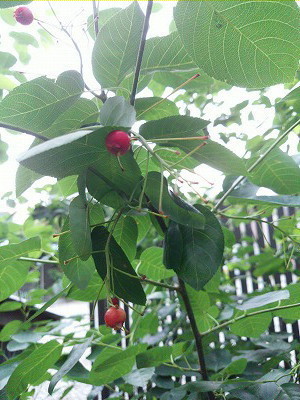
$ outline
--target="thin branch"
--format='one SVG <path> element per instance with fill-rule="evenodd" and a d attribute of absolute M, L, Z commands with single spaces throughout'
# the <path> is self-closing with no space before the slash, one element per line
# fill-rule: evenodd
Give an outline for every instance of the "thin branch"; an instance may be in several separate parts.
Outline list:
<path fill-rule="evenodd" d="M 49 140 L 48 138 L 39 134 L 26 129 L 16 127 L 6 124 L 0 123 L 0 128 L 3 128 L 12 130 L 18 132 L 27 134 L 32 136 L 38 139 L 45 141 Z"/>
<path fill-rule="evenodd" d="M 34 258 L 26 257 L 19 257 L 18 260 L 23 261 L 33 262 L 47 264 L 59 264 L 59 262 L 55 260 L 38 259 Z"/>
<path fill-rule="evenodd" d="M 208 373 L 207 371 L 201 335 L 198 329 L 194 314 L 188 295 L 186 289 L 185 284 L 179 277 L 179 283 L 180 293 L 182 297 L 187 313 L 196 343 L 196 348 L 198 356 L 200 368 L 200 372 L 202 376 L 203 380 L 208 381 L 209 379 Z M 208 392 L 208 396 L 210 400 L 215 400 L 215 396 L 214 396 L 213 392 Z"/>
<path fill-rule="evenodd" d="M 98 15 L 97 9 L 96 0 L 93 0 L 93 13 L 94 27 L 96 38 L 99 32 Z"/>
<path fill-rule="evenodd" d="M 146 38 L 149 26 L 149 22 L 152 10 L 153 2 L 153 0 L 149 0 L 147 6 L 147 8 L 141 38 L 137 61 L 136 65 L 134 78 L 132 90 L 130 98 L 130 104 L 134 106 L 135 100 L 137 89 L 140 72 L 142 61 L 144 51 L 146 40 Z"/>
<path fill-rule="evenodd" d="M 274 223 L 275 222 L 265 220 L 260 218 L 248 216 L 237 216 L 225 214 L 221 212 L 218 212 L 218 215 L 220 215 L 228 219 L 233 219 L 249 221 L 255 221 L 259 223 L 265 223 L 272 227 L 274 229 L 276 229 L 292 241 L 297 244 L 300 244 L 300 242 L 299 242 L 294 239 L 288 234 Z"/>
<path fill-rule="evenodd" d="M 241 320 L 245 318 L 261 314 L 269 312 L 277 311 L 296 307 L 300 307 L 300 303 L 294 303 L 296 304 L 292 304 L 281 306 L 279 306 L 262 310 L 254 311 L 256 312 L 247 313 L 227 321 L 216 326 L 206 331 L 201 333 L 201 336 L 204 336 L 216 331 L 217 331 L 227 326 L 232 324 L 237 321 Z"/>
<path fill-rule="evenodd" d="M 279 137 L 275 140 L 275 141 L 266 152 L 261 155 L 256 161 L 255 163 L 248 168 L 247 173 L 249 173 L 253 171 L 266 157 L 290 132 L 296 127 L 300 124 L 300 119 L 299 119 L 289 128 Z M 238 178 L 224 194 L 219 200 L 215 206 L 214 207 L 212 211 L 216 211 L 222 204 L 224 201 L 230 194 L 245 178 L 246 177 L 242 176 Z"/>
<path fill-rule="evenodd" d="M 60 26 L 62 31 L 67 35 L 72 42 L 73 45 L 77 53 L 78 53 L 80 65 L 80 73 L 83 79 L 83 59 L 80 48 L 72 36 L 64 26 L 57 16 L 49 0 L 48 2 L 49 6 L 54 16 L 58 22 Z M 101 94 L 99 95 L 89 88 L 89 87 L 84 81 L 84 85 L 86 89 L 96 97 L 100 99 L 103 103 L 104 102 L 103 98 Z"/>

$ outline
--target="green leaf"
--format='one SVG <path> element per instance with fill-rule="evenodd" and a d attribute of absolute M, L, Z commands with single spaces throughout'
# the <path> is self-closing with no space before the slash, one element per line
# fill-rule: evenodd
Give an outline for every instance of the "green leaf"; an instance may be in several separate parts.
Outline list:
<path fill-rule="evenodd" d="M 84 343 L 76 345 L 73 347 L 67 359 L 64 363 L 59 369 L 53 376 L 50 382 L 48 389 L 48 392 L 51 396 L 56 385 L 61 379 L 61 378 L 69 372 L 75 365 L 80 359 L 85 352 L 90 346 L 94 337 L 93 338 L 93 335 L 88 338 L 87 339 Z"/>
<path fill-rule="evenodd" d="M 86 125 L 97 123 L 99 119 L 99 110 L 96 104 L 91 100 L 83 98 L 78 98 L 67 110 L 62 113 L 58 114 L 57 118 L 47 129 L 40 132 L 43 136 L 45 136 L 50 139 L 70 132 L 80 128 Z"/>
<path fill-rule="evenodd" d="M 175 146 L 179 147 L 180 141 L 168 141 L 168 138 L 181 138 L 199 136 L 199 133 L 202 133 L 202 129 L 206 127 L 210 122 L 201 119 L 187 116 L 172 116 L 144 123 L 140 128 L 140 134 L 146 139 L 155 142 L 155 139 L 167 139 L 163 142 L 158 143 L 162 145 Z"/>
<path fill-rule="evenodd" d="M 57 184 L 57 190 L 58 194 L 64 197 L 67 197 L 77 192 L 78 191 L 77 186 L 77 180 L 78 176 L 74 175 L 76 176 L 69 176 L 65 178 L 58 180 L 56 186 Z"/>
<path fill-rule="evenodd" d="M 81 196 L 78 196 L 71 201 L 69 208 L 69 220 L 71 235 L 73 246 L 76 252 L 81 260 L 86 261 L 90 256 L 92 251 L 91 232 L 89 218 L 89 210 L 87 206 L 83 201 Z"/>
<path fill-rule="evenodd" d="M 160 210 L 172 220 L 183 225 L 201 229 L 203 228 L 205 223 L 205 219 L 203 215 L 200 211 L 189 205 L 182 200 L 178 197 L 173 194 L 171 195 L 168 190 L 167 180 L 163 177 L 162 203 L 161 201 L 162 210 Z M 161 174 L 157 172 L 149 172 L 147 178 L 146 192 L 151 201 L 157 210 L 159 208 L 160 202 L 159 203 L 161 189 L 160 184 L 161 178 Z"/>
<path fill-rule="evenodd" d="M 111 8 L 107 9 L 104 9 L 99 11 L 98 16 L 98 25 L 100 28 L 108 22 L 110 18 L 123 9 L 120 8 Z M 94 15 L 90 15 L 87 20 L 87 28 L 89 33 L 91 37 L 95 40 L 96 38 L 94 23 Z"/>
<path fill-rule="evenodd" d="M 193 153 L 191 157 L 197 160 L 200 164 L 204 163 L 216 169 L 221 171 L 226 174 L 239 175 L 247 175 L 246 167 L 242 159 L 235 155 L 232 151 L 218 143 L 211 140 L 207 140 L 206 145 Z M 183 141 L 178 143 L 178 147 L 188 153 L 194 150 L 199 145 L 199 141 Z"/>
<path fill-rule="evenodd" d="M 181 226 L 181 231 L 183 239 L 183 250 L 182 267 L 177 273 L 184 281 L 197 290 L 201 290 L 210 279 L 214 276 L 222 262 L 223 258 L 224 244 L 224 239 L 222 229 L 216 217 L 204 206 L 196 205 L 197 209 L 205 216 L 205 226 L 203 230 L 197 230 L 191 227 L 185 226 Z"/>
<path fill-rule="evenodd" d="M 110 266 L 107 265 L 107 258 L 105 252 L 109 237 L 109 233 L 105 227 L 100 226 L 93 229 L 92 234 L 93 252 L 93 256 L 96 268 L 103 281 L 106 277 L 108 272 L 108 267 L 110 267 L 110 285 L 115 295 L 127 301 L 144 305 L 146 301 L 146 297 L 140 282 L 136 274 L 124 252 L 112 236 L 110 238 L 108 249 L 110 256 Z"/>
<path fill-rule="evenodd" d="M 20 45 L 26 46 L 30 45 L 36 48 L 40 47 L 39 46 L 39 44 L 35 37 L 25 32 L 10 32 L 9 35 L 10 36 L 15 39 L 16 42 Z"/>
<path fill-rule="evenodd" d="M 9 1 L 1 0 L 0 4 L 0 8 L 6 8 L 13 7 L 25 4 L 27 4 L 31 3 L 32 0 L 27 1 L 25 0 L 16 1 L 10 0 Z"/>
<path fill-rule="evenodd" d="M 265 314 L 260 314 L 244 318 L 231 324 L 230 327 L 231 332 L 239 336 L 252 337 L 258 337 L 267 330 L 272 320 L 272 313 L 263 313 Z"/>
<path fill-rule="evenodd" d="M 106 101 L 101 108 L 100 113 L 100 121 L 103 126 L 119 126 L 124 127 L 131 128 L 135 122 L 135 118 L 136 114 L 134 107 L 123 97 L 119 96 L 115 96 L 106 100 Z"/>
<path fill-rule="evenodd" d="M 141 70 L 142 75 L 160 71 L 188 71 L 193 70 L 197 67 L 185 50 L 177 32 L 174 32 L 169 35 L 162 37 L 156 37 L 148 39 L 146 43 Z"/>
<path fill-rule="evenodd" d="M 0 68 L 3 69 L 8 69 L 12 67 L 17 61 L 16 57 L 10 53 L 6 52 L 4 52 L 0 51 Z"/>
<path fill-rule="evenodd" d="M 5 299 L 15 292 L 21 287 L 23 286 L 26 280 L 29 267 L 30 267 L 30 263 L 24 261 L 20 261 L 17 259 L 23 256 L 30 252 L 40 250 L 41 244 L 39 237 L 34 237 L 17 244 L 13 244 L 0 247 L 0 301 Z"/>
<path fill-rule="evenodd" d="M 288 290 L 278 290 L 276 291 L 275 291 L 256 296 L 250 299 L 245 301 L 242 305 L 237 305 L 236 308 L 240 310 L 248 310 L 250 309 L 262 307 L 271 303 L 278 302 L 282 300 L 285 300 L 290 298 L 290 294 Z"/>
<path fill-rule="evenodd" d="M 155 120 L 166 117 L 177 115 L 180 113 L 175 103 L 167 99 L 162 99 L 158 97 L 145 97 L 136 99 L 135 103 L 135 107 L 137 115 L 137 120 Z M 156 104 L 162 100 L 165 100 L 158 104 Z"/>
<path fill-rule="evenodd" d="M 0 119 L 1 123 L 13 125 L 12 126 L 30 130 L 34 132 L 40 132 L 46 129 L 56 120 L 57 116 L 63 112 L 73 104 L 79 97 L 83 93 L 84 85 L 81 75 L 75 71 L 66 71 L 57 78 L 56 82 L 45 77 L 38 78 L 20 85 L 16 88 L 0 102 Z"/>
<path fill-rule="evenodd" d="M 241 358 L 234 361 L 233 361 L 226 367 L 218 373 L 218 376 L 223 377 L 223 376 L 227 378 L 232 375 L 241 375 L 244 371 L 246 369 L 247 363 L 247 359 L 245 358 Z"/>
<path fill-rule="evenodd" d="M 10 340 L 11 336 L 12 335 L 17 332 L 22 324 L 22 322 L 18 320 L 14 320 L 9 322 L 2 328 L 2 329 L 0 332 L 0 342 L 6 342 Z"/>
<path fill-rule="evenodd" d="M 69 220 L 67 219 L 62 228 L 62 232 L 68 232 L 59 236 L 58 248 L 59 252 L 59 261 L 64 272 L 67 277 L 77 286 L 81 289 L 85 289 L 87 286 L 92 276 L 95 269 L 94 263 L 92 258 L 90 258 L 85 261 L 81 260 L 78 256 L 73 244 L 72 239 L 71 233 L 66 231 L 69 231 Z M 73 258 L 75 258 L 65 265 L 64 262 Z"/>
<path fill-rule="evenodd" d="M 10 91 L 16 87 L 17 85 L 17 84 L 6 76 L 2 74 L 0 74 L 0 90 L 5 89 L 5 90 Z"/>
<path fill-rule="evenodd" d="M 113 232 L 113 236 L 118 244 L 123 250 L 130 262 L 135 258 L 136 252 L 137 237 L 138 233 L 137 226 L 135 220 L 131 217 L 126 216 L 126 217 L 120 219 L 116 225 Z"/>
<path fill-rule="evenodd" d="M 85 289 L 82 290 L 75 286 L 72 287 L 68 294 L 68 297 L 72 299 L 81 301 L 90 302 L 95 301 L 98 297 L 99 294 L 99 299 L 105 299 L 107 296 L 106 289 L 104 285 L 103 287 L 103 282 L 96 270 L 93 275 Z M 101 292 L 100 294 L 100 290 L 101 288 Z"/>
<path fill-rule="evenodd" d="M 97 203 L 90 203 L 88 204 L 89 210 L 90 224 L 93 225 L 95 225 L 101 223 L 105 221 L 105 217 L 103 207 L 101 204 Z"/>
<path fill-rule="evenodd" d="M 286 383 L 282 385 L 281 384 L 279 394 L 276 398 L 276 400 L 299 400 L 300 398 L 299 384 L 293 383 Z"/>
<path fill-rule="evenodd" d="M 166 234 L 165 233 L 164 248 L 163 262 L 167 269 L 171 269 L 175 271 L 179 271 L 181 267 L 183 252 L 183 240 L 181 231 L 180 227 L 176 222 L 170 221 Z"/>
<path fill-rule="evenodd" d="M 88 191 L 91 196 L 103 204 L 105 204 L 115 209 L 119 209 L 120 207 L 124 206 L 125 199 L 122 193 L 113 189 L 111 185 L 104 180 L 98 175 L 97 171 L 91 171 L 90 168 L 87 172 L 87 180 L 86 182 Z"/>
<path fill-rule="evenodd" d="M 245 182 L 247 183 L 241 185 L 238 188 L 231 192 L 230 196 L 228 196 L 228 201 L 233 204 L 247 204 L 270 205 L 275 207 L 280 205 L 285 206 L 297 207 L 300 206 L 300 196 L 293 196 L 289 195 L 279 196 L 258 196 L 255 194 L 259 191 L 259 186 L 254 185 L 249 182 Z"/>
<path fill-rule="evenodd" d="M 60 357 L 63 346 L 55 340 L 52 340 L 47 343 L 41 345 L 19 364 L 12 374 L 9 380 L 6 388 L 9 400 L 13 400 L 26 390 L 28 384 L 34 385 L 39 380 L 42 375 L 46 373 L 49 368 L 53 367 L 55 363 Z"/>
<path fill-rule="evenodd" d="M 105 127 L 94 131 L 79 131 L 58 137 L 36 146 L 29 150 L 24 154 L 20 156 L 19 161 L 24 166 L 44 175 L 60 178 L 70 175 L 74 175 L 82 173 L 88 167 L 92 168 L 93 172 L 100 176 L 108 185 L 119 193 L 123 191 L 130 197 L 133 192 L 137 190 L 137 186 L 140 181 L 140 172 L 138 166 L 130 151 L 122 156 L 122 163 L 124 170 L 121 169 L 116 156 L 107 151 L 105 144 L 105 139 L 108 133 L 114 129 L 109 127 Z"/>
<path fill-rule="evenodd" d="M 169 361 L 172 353 L 172 348 L 171 346 L 169 347 L 158 347 L 150 349 L 144 352 L 137 355 L 136 359 L 137 367 L 140 368 L 146 368 L 154 366 L 158 366 L 162 364 L 164 362 Z"/>
<path fill-rule="evenodd" d="M 109 383 L 123 376 L 131 371 L 135 363 L 135 358 L 137 354 L 144 350 L 147 345 L 143 344 L 138 344 L 140 345 L 131 346 L 125 350 L 105 349 L 106 351 L 101 352 L 94 362 L 90 376 L 90 380 L 92 384 L 99 386 L 104 384 Z M 108 350 L 114 350 L 112 351 L 107 351 Z"/>
<path fill-rule="evenodd" d="M 295 1 L 290 3 L 273 1 L 251 3 L 241 0 L 239 1 L 202 1 L 188 2 L 182 1 L 178 2 L 174 11 L 174 16 L 179 35 L 187 52 L 198 66 L 211 76 L 234 85 L 251 88 L 261 88 L 284 82 L 292 82 L 299 63 L 300 51 L 298 44 L 300 39 L 298 27 L 299 15 L 299 9 Z M 277 27 L 274 35 L 274 23 Z"/>
<path fill-rule="evenodd" d="M 102 27 L 96 39 L 92 55 L 92 64 L 94 76 L 103 88 L 111 88 L 119 86 L 123 79 L 132 72 L 135 66 L 139 47 L 143 24 L 144 16 L 137 2 L 133 2 L 130 6 L 122 10 L 110 18 L 106 24 Z"/>
<path fill-rule="evenodd" d="M 137 325 L 132 326 L 131 329 L 134 333 L 134 338 L 142 338 L 147 335 L 153 335 L 157 333 L 157 330 L 159 325 L 159 321 L 157 315 L 152 313 L 149 313 L 142 317 L 143 318 L 137 317 L 136 324 Z"/>
<path fill-rule="evenodd" d="M 300 303 L 300 284 L 290 284 L 285 288 L 289 291 L 290 295 L 289 299 L 283 300 L 281 301 L 281 305 L 283 306 L 291 304 L 295 304 Z M 299 307 L 295 307 L 288 309 L 279 310 L 275 312 L 273 312 L 273 315 L 276 316 L 289 320 L 295 320 L 300 319 L 300 305 Z"/>
<path fill-rule="evenodd" d="M 175 276 L 174 275 L 173 271 L 168 270 L 164 267 L 163 262 L 163 249 L 158 247 L 150 247 L 143 251 L 138 262 L 136 270 L 140 275 L 146 275 L 147 278 L 157 281 Z"/>
<path fill-rule="evenodd" d="M 277 148 L 272 150 L 250 174 L 249 179 L 256 185 L 269 188 L 280 194 L 292 195 L 290 194 L 300 193 L 300 168 L 292 158 Z M 247 163 L 248 167 L 254 163 L 260 156 L 259 154 L 251 158 Z"/>
<path fill-rule="evenodd" d="M 1 303 L 0 306 L 0 312 L 4 312 L 17 310 L 21 308 L 22 308 L 22 304 L 18 302 L 14 301 L 6 301 L 8 302 Z"/>

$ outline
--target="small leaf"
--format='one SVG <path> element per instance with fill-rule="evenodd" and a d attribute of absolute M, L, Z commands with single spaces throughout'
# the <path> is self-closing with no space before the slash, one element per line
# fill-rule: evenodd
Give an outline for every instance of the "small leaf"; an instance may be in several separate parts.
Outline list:
<path fill-rule="evenodd" d="M 230 327 L 231 332 L 239 336 L 252 337 L 258 337 L 267 330 L 272 320 L 272 313 L 263 313 L 265 314 L 260 314 L 244 318 L 239 321 L 234 322 Z"/>
<path fill-rule="evenodd" d="M 177 115 L 179 114 L 179 110 L 174 102 L 167 99 L 162 99 L 158 97 L 145 97 L 136 99 L 135 103 L 135 107 L 137 114 L 137 120 L 155 120 L 166 117 Z M 163 100 L 162 102 L 159 101 Z M 159 104 L 156 103 L 160 102 Z"/>
<path fill-rule="evenodd" d="M 92 276 L 95 269 L 94 263 L 92 258 L 90 258 L 85 261 L 82 260 L 78 257 L 72 241 L 71 233 L 66 231 L 70 230 L 69 229 L 69 222 L 68 218 L 63 226 L 62 232 L 68 232 L 60 235 L 58 244 L 59 256 L 59 261 L 64 272 L 69 279 L 76 285 L 81 289 L 85 289 L 87 286 Z M 66 264 L 64 262 L 71 259 L 73 259 Z"/>
<path fill-rule="evenodd" d="M 120 246 L 118 245 L 112 235 L 110 238 L 109 247 L 106 248 L 109 237 L 109 233 L 105 227 L 100 226 L 93 229 L 92 233 L 93 253 L 93 258 L 98 272 L 103 281 L 106 277 L 108 272 L 108 268 L 110 268 L 110 282 L 111 288 L 115 294 L 117 296 L 128 302 L 129 301 L 138 304 L 144 305 L 146 301 L 146 297 L 140 282 L 137 276 L 128 259 Z M 111 261 L 109 267 L 107 264 L 107 259 L 105 251 L 109 251 L 109 257 Z"/>
<path fill-rule="evenodd" d="M 61 379 L 61 378 L 69 372 L 80 359 L 85 352 L 90 346 L 92 342 L 93 338 L 92 334 L 85 342 L 81 344 L 75 345 L 68 356 L 67 360 L 64 363 L 60 368 L 53 376 L 50 382 L 48 389 L 48 392 L 51 396 L 56 385 Z"/>
<path fill-rule="evenodd" d="M 69 219 L 71 235 L 74 248 L 81 260 L 86 261 L 90 256 L 92 251 L 91 232 L 89 218 L 88 206 L 84 203 L 81 196 L 78 196 L 71 201 L 69 208 Z"/>
<path fill-rule="evenodd" d="M 189 205 L 182 200 L 176 196 L 171 196 L 168 190 L 167 180 L 163 177 L 162 203 L 161 201 L 162 208 L 162 212 L 174 221 L 183 225 L 201 229 L 204 227 L 205 219 L 203 215 L 200 211 Z M 160 184 L 161 178 L 161 174 L 156 172 L 149 172 L 147 179 L 146 192 L 151 201 L 157 210 L 159 207 L 159 201 L 161 189 Z"/>
<path fill-rule="evenodd" d="M 287 290 L 279 290 L 271 292 L 265 294 L 256 296 L 250 299 L 245 301 L 242 305 L 237 305 L 236 308 L 240 310 L 248 310 L 250 309 L 262 307 L 271 303 L 277 302 L 283 300 L 289 299 L 290 295 L 289 291 Z"/>
<path fill-rule="evenodd" d="M 9 341 L 11 337 L 14 333 L 18 331 L 18 330 L 22 324 L 22 322 L 18 320 L 14 320 L 9 322 L 2 328 L 2 329 L 0 332 L 0 340 L 1 342 L 5 342 Z"/>
<path fill-rule="evenodd" d="M 108 98 L 101 108 L 100 113 L 100 121 L 103 126 L 117 126 L 131 128 L 135 121 L 135 117 L 136 115 L 134 107 L 123 97 L 119 96 Z"/>
<path fill-rule="evenodd" d="M 12 374 L 8 382 L 6 389 L 9 399 L 9 400 L 13 400 L 26 390 L 28 384 L 35 385 L 42 375 L 46 373 L 49 368 L 53 367 L 55 363 L 60 357 L 63 346 L 55 340 L 50 341 L 41 345 L 36 349 L 19 364 Z"/>
<path fill-rule="evenodd" d="M 141 275 L 146 275 L 147 278 L 157 281 L 175 276 L 174 275 L 173 271 L 168 270 L 164 267 L 163 262 L 163 249 L 158 247 L 150 247 L 145 249 L 140 256 L 140 259 L 138 263 L 136 271 Z"/>

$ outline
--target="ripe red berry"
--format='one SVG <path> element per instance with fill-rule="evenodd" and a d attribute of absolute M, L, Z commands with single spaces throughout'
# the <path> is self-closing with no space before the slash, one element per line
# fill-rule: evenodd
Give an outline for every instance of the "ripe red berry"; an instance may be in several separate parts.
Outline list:
<path fill-rule="evenodd" d="M 116 130 L 111 132 L 106 136 L 105 143 L 107 150 L 111 153 L 118 156 L 123 155 L 130 149 L 130 136 L 126 132 L 118 130 Z"/>
<path fill-rule="evenodd" d="M 126 319 L 126 314 L 124 310 L 120 308 L 112 307 L 110 307 L 106 312 L 104 316 L 104 319 L 107 326 L 117 330 L 122 328 L 122 326 Z"/>
<path fill-rule="evenodd" d="M 16 20 L 18 22 L 23 25 L 28 25 L 32 23 L 34 18 L 32 13 L 31 10 L 26 7 L 20 7 L 16 9 L 14 13 L 14 17 Z"/>

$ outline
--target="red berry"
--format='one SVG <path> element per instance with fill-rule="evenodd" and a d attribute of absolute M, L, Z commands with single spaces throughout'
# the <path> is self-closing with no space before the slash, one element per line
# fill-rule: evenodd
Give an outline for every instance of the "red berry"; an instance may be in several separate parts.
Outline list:
<path fill-rule="evenodd" d="M 14 13 L 14 17 L 16 20 L 18 22 L 23 25 L 28 25 L 32 23 L 34 18 L 32 13 L 31 10 L 26 7 L 20 7 L 16 9 Z"/>
<path fill-rule="evenodd" d="M 104 316 L 104 319 L 107 326 L 117 330 L 121 328 L 126 319 L 126 314 L 124 310 L 120 308 L 110 307 L 106 312 Z"/>
<path fill-rule="evenodd" d="M 118 156 L 123 155 L 130 149 L 130 136 L 126 132 L 118 130 L 116 130 L 111 132 L 106 136 L 105 143 L 107 150 L 111 153 Z"/>
<path fill-rule="evenodd" d="M 117 298 L 112 298 L 111 301 L 114 306 L 119 306 L 119 299 Z"/>

